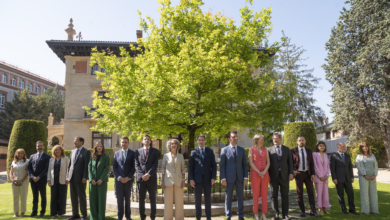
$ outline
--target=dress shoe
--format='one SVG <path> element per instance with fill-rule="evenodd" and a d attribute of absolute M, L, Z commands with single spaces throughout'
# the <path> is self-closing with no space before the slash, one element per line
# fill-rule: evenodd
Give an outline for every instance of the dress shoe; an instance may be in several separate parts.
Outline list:
<path fill-rule="evenodd" d="M 40 217 L 44 217 L 45 213 L 42 213 L 38 216 Z"/>
<path fill-rule="evenodd" d="M 32 217 L 37 216 L 37 213 L 31 213 L 29 217 Z"/>
<path fill-rule="evenodd" d="M 323 218 L 320 216 L 315 212 L 310 212 L 310 216 L 315 216 L 317 218 Z"/>
<path fill-rule="evenodd" d="M 282 219 L 287 220 L 291 220 L 291 218 L 287 215 L 282 217 L 284 218 Z"/>
<path fill-rule="evenodd" d="M 274 218 L 275 220 L 279 220 L 279 213 L 275 213 L 275 217 Z"/>
<path fill-rule="evenodd" d="M 244 220 L 244 217 L 239 217 L 239 220 Z"/>
<path fill-rule="evenodd" d="M 207 220 L 211 220 L 211 218 L 207 218 Z"/>
<path fill-rule="evenodd" d="M 342 210 L 342 213 L 347 214 L 349 213 L 345 210 Z"/>
<path fill-rule="evenodd" d="M 80 216 L 78 215 L 74 215 L 76 216 L 72 216 L 68 218 L 66 219 L 68 220 L 75 220 L 80 218 Z"/>
<path fill-rule="evenodd" d="M 301 212 L 300 217 L 305 218 L 303 217 L 307 217 L 306 216 L 305 212 Z"/>
<path fill-rule="evenodd" d="M 351 213 L 356 215 L 360 215 L 360 213 L 358 213 L 355 211 L 348 211 Z"/>

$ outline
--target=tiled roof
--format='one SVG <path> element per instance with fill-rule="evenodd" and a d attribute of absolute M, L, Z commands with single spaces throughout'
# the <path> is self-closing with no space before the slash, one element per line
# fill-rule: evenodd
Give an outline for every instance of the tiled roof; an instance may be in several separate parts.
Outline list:
<path fill-rule="evenodd" d="M 53 39 L 49 41 L 54 42 L 61 42 L 78 43 L 108 43 L 112 44 L 110 43 L 116 44 L 114 43 L 123 44 L 137 44 L 137 42 L 133 42 L 117 41 L 98 41 L 94 40 L 88 41 L 84 40 L 78 41 L 59 40 L 58 40 Z"/>
<path fill-rule="evenodd" d="M 49 83 L 51 83 L 55 85 L 58 84 L 60 88 L 66 89 L 61 85 L 60 85 L 57 83 L 46 78 L 40 76 L 36 74 L 32 73 L 31 72 L 20 68 L 11 64 L 7 63 L 3 61 L 0 61 L 0 64 L 16 70 L 24 73 L 31 76 L 48 82 Z"/>

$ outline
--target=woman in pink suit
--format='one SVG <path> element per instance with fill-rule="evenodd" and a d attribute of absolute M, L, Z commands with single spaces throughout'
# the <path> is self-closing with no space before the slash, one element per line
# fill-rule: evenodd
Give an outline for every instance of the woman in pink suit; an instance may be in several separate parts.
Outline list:
<path fill-rule="evenodd" d="M 328 207 L 329 209 L 329 202 L 328 183 L 328 179 L 330 172 L 329 161 L 326 153 L 326 146 L 325 142 L 321 141 L 319 141 L 316 145 L 316 152 L 313 153 L 313 157 L 315 170 L 315 179 L 314 181 L 315 185 L 315 189 L 317 197 L 317 204 L 319 211 L 320 214 L 330 214 L 327 210 Z"/>

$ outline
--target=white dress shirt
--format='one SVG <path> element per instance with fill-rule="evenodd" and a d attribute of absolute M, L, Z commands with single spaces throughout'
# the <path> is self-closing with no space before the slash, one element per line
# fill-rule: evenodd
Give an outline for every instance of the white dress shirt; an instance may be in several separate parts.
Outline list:
<path fill-rule="evenodd" d="M 305 148 L 306 147 L 300 148 L 298 145 L 299 158 L 299 162 L 300 160 L 298 171 L 306 171 L 308 170 L 307 155 Z M 302 148 L 303 150 L 303 151 L 305 159 L 305 169 L 303 169 L 303 165 L 302 160 L 303 162 L 302 153 Z"/>

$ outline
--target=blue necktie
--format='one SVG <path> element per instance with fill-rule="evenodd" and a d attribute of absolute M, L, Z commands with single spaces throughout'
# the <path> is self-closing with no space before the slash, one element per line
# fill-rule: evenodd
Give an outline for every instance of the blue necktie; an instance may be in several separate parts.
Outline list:
<path fill-rule="evenodd" d="M 80 149 L 77 149 L 75 158 L 76 160 L 79 154 Z"/>
<path fill-rule="evenodd" d="M 204 151 L 205 150 L 201 149 L 202 155 L 201 153 L 202 157 L 202 162 L 204 162 L 205 154 L 204 156 Z"/>
<path fill-rule="evenodd" d="M 277 146 L 277 152 L 279 162 L 281 158 L 280 152 L 281 148 L 280 150 L 279 146 Z"/>
<path fill-rule="evenodd" d="M 343 152 L 341 155 L 344 165 L 345 163 L 345 158 Z"/>
<path fill-rule="evenodd" d="M 236 162 L 237 158 L 236 151 L 236 147 L 233 147 L 233 152 L 235 160 Z"/>
<path fill-rule="evenodd" d="M 302 168 L 304 172 L 306 170 L 305 167 L 305 159 L 303 150 L 305 149 L 301 149 L 302 164 Z"/>

